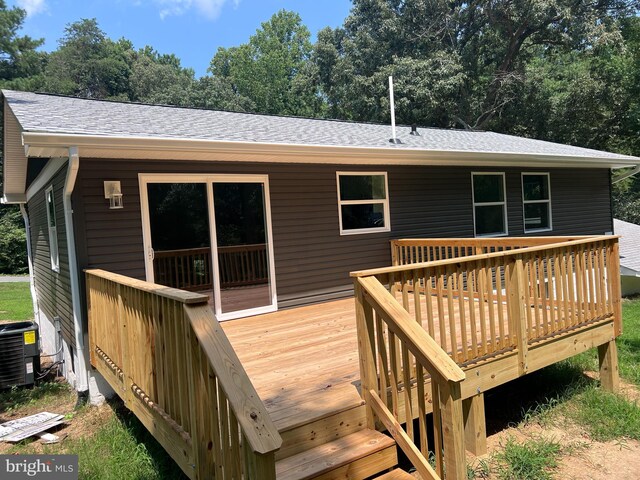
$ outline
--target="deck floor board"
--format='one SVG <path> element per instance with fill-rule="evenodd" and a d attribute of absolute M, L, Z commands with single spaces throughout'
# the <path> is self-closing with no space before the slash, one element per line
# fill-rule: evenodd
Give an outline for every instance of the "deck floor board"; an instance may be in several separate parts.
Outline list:
<path fill-rule="evenodd" d="M 311 420 L 360 402 L 359 387 L 360 382 L 354 297 L 300 307 L 223 322 L 222 326 L 259 394 L 279 429 L 288 428 L 291 424 L 304 421 L 305 416 Z M 470 306 L 467 298 L 465 302 L 468 345 L 470 349 L 472 327 L 468 311 Z M 480 340 L 480 316 L 476 309 L 475 324 L 478 341 Z M 508 333 L 506 304 L 502 303 L 504 331 Z M 459 326 L 459 303 L 456 298 L 453 311 Z M 485 320 L 487 334 L 489 331 L 489 318 Z M 461 333 L 458 328 L 457 337 L 460 345 Z M 410 309 L 413 313 L 413 301 L 409 301 Z M 474 308 L 479 309 L 478 302 L 473 301 Z M 434 327 L 439 330 L 437 318 Z M 499 319 L 495 318 L 497 331 Z M 434 309 L 437 301 L 433 296 Z M 451 345 L 448 337 L 447 346 Z"/>

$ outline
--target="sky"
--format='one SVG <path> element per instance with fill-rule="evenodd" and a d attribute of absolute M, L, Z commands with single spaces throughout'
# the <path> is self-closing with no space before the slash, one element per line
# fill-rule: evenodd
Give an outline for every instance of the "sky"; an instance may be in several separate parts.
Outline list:
<path fill-rule="evenodd" d="M 112 39 L 127 38 L 138 48 L 150 45 L 161 53 L 175 53 L 181 60 L 183 66 L 193 68 L 198 76 L 204 75 L 212 57 L 220 46 L 227 47 L 246 43 L 251 35 L 278 10 L 285 9 L 298 12 L 309 29 L 315 42 L 316 32 L 327 26 L 336 27 L 341 25 L 348 14 L 351 6 L 351 0 L 7 0 L 7 6 L 19 6 L 27 11 L 27 17 L 20 34 L 45 39 L 44 50 L 49 51 L 55 50 L 67 24 L 83 18 L 96 18 L 101 29 Z"/>

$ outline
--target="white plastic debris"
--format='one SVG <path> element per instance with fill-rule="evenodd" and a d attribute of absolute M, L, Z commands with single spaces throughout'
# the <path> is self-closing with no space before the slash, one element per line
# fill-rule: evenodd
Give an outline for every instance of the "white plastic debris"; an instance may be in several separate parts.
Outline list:
<path fill-rule="evenodd" d="M 64 417 L 63 415 L 46 412 L 42 412 L 37 414 L 10 421 L 0 425 L 0 441 L 9 442 L 17 442 L 29 437 L 34 436 L 64 422 Z"/>

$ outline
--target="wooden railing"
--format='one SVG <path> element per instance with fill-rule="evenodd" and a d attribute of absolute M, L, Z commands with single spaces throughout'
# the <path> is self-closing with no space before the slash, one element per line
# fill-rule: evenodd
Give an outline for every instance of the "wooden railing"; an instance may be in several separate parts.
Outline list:
<path fill-rule="evenodd" d="M 610 236 L 553 239 L 500 239 L 493 247 L 490 240 L 466 239 L 446 248 L 448 259 L 409 264 L 410 259 L 431 258 L 432 252 L 443 247 L 433 240 L 411 240 L 411 245 L 392 243 L 392 248 L 397 248 L 394 260 L 402 265 L 354 273 L 363 396 L 368 402 L 368 420 L 372 425 L 377 417 L 392 434 L 424 478 L 446 478 L 466 479 L 462 408 L 458 396 L 463 378 L 447 361 L 463 368 L 503 353 L 517 354 L 517 366 L 521 375 L 528 371 L 528 350 L 548 338 L 589 327 L 600 322 L 614 322 L 616 335 L 621 332 L 618 238 Z M 426 445 L 424 413 L 431 411 L 429 400 L 433 401 L 434 445 Z M 429 453 L 435 455 L 436 469 L 431 469 L 427 461 Z M 419 418 L 419 433 L 413 431 L 412 418 Z M 425 390 L 426 379 L 430 379 L 431 397 Z"/>
<path fill-rule="evenodd" d="M 407 312 L 374 276 L 355 277 L 355 288 L 362 394 L 367 406 L 367 422 L 369 428 L 375 428 L 376 417 L 391 434 L 424 479 L 436 479 L 445 478 L 444 473 L 446 467 L 447 478 L 456 479 L 466 478 L 463 417 L 460 384 L 465 375 L 446 353 Z M 432 429 L 429 433 L 426 414 L 433 410 Z M 428 373 L 431 379 L 429 392 L 425 392 L 425 377 Z M 418 432 L 414 432 L 413 421 L 415 417 L 419 418 Z M 412 388 L 417 385 L 417 396 L 413 395 Z M 428 438 L 433 438 L 433 445 L 429 445 Z M 433 466 L 429 461 L 433 456 L 435 461 Z M 415 444 L 419 437 L 419 447 Z"/>
<path fill-rule="evenodd" d="M 202 291 L 212 289 L 212 284 L 211 247 L 204 247 L 202 248 L 158 251 L 154 252 L 154 275 L 155 283 L 189 291 Z"/>
<path fill-rule="evenodd" d="M 202 291 L 212 289 L 213 283 L 211 247 L 158 251 L 154 252 L 154 275 L 156 283 L 188 291 Z M 218 262 L 221 288 L 227 288 L 260 284 L 268 282 L 268 264 L 266 244 L 218 247 Z"/>
<path fill-rule="evenodd" d="M 129 408 L 141 421 L 191 479 L 275 479 L 275 451 L 281 446 L 281 439 L 265 408 L 207 302 L 207 296 L 140 281 L 100 270 L 86 271 L 91 363 L 105 378 Z"/>
<path fill-rule="evenodd" d="M 269 276 L 266 244 L 249 245 L 222 247 L 218 247 L 218 263 L 219 267 L 221 288 L 225 288 L 261 284 L 267 283 Z"/>
<path fill-rule="evenodd" d="M 447 238 L 425 239 L 403 239 L 391 240 L 392 266 L 401 265 L 449 259 L 481 254 L 508 251 L 516 249 L 590 238 L 590 236 L 573 236 L 571 237 L 518 237 L 496 238 Z"/>

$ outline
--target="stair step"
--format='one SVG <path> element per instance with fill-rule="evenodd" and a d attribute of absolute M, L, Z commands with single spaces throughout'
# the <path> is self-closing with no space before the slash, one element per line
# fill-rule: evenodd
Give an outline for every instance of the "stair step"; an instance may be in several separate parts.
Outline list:
<path fill-rule="evenodd" d="M 364 405 L 360 403 L 342 411 L 338 411 L 329 416 L 321 415 L 307 421 L 307 423 L 279 431 L 283 441 L 282 447 L 276 452 L 276 461 L 302 452 L 357 432 L 363 430 L 366 420 L 366 413 Z"/>
<path fill-rule="evenodd" d="M 305 480 L 309 479 L 324 480 L 334 479 L 351 480 L 362 480 L 397 465 L 397 455 L 394 439 L 374 430 L 365 429 L 278 461 L 276 465 L 277 480 Z"/>
<path fill-rule="evenodd" d="M 405 471 L 401 469 L 394 469 L 394 470 L 376 478 L 375 480 L 416 480 L 416 477 L 413 476 Z"/>

